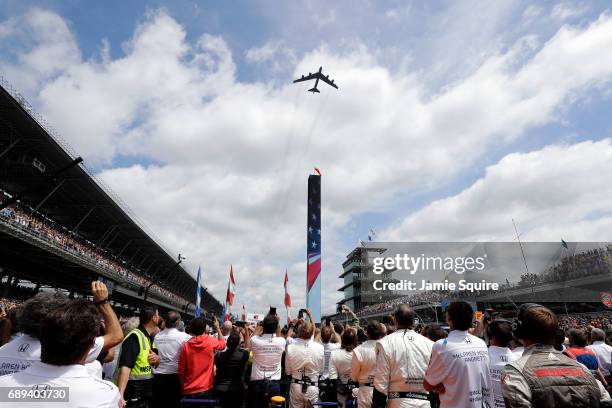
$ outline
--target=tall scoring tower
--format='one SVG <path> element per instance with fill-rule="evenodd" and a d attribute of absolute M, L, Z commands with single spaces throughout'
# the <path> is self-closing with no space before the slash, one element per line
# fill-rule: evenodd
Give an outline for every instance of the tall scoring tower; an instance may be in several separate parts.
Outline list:
<path fill-rule="evenodd" d="M 320 323 L 321 315 L 321 174 L 317 171 L 319 175 L 309 175 L 308 181 L 307 242 L 307 307 L 312 310 L 313 318 L 316 323 Z"/>

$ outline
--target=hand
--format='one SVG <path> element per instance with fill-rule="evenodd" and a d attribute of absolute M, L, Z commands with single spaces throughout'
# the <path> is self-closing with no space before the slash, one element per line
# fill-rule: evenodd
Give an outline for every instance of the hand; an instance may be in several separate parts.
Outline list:
<path fill-rule="evenodd" d="M 440 394 L 440 395 L 445 393 L 445 388 L 443 384 L 444 383 L 442 383 L 432 386 L 432 391 L 436 392 L 436 393 Z"/>
<path fill-rule="evenodd" d="M 220 329 L 220 325 L 218 319 L 215 317 L 213 321 L 213 328 L 217 331 L 221 330 Z"/>
<path fill-rule="evenodd" d="M 311 321 L 312 321 L 312 313 L 311 309 L 307 308 L 309 309 L 306 309 L 306 312 Z"/>
<path fill-rule="evenodd" d="M 121 396 L 118 406 L 120 408 L 125 408 L 127 404 L 125 400 Z"/>
<path fill-rule="evenodd" d="M 280 316 L 277 312 L 275 316 L 275 317 L 278 323 L 279 321 L 280 323 Z"/>
<path fill-rule="evenodd" d="M 152 351 L 150 351 L 148 355 L 148 360 L 149 364 L 154 365 L 158 365 L 160 361 L 160 358 L 157 354 Z"/>
<path fill-rule="evenodd" d="M 96 303 L 104 300 L 108 298 L 108 291 L 107 287 L 103 282 L 97 281 L 92 281 L 91 285 L 91 289 L 94 303 Z"/>

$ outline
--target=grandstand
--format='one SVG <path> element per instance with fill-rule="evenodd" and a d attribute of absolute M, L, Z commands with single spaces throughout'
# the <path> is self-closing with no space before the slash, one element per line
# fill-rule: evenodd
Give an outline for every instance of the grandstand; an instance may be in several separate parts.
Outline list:
<path fill-rule="evenodd" d="M 193 315 L 196 285 L 195 280 L 182 268 L 180 256 L 176 260 L 155 238 L 109 188 L 103 185 L 69 147 L 7 82 L 0 78 L 0 282 L 3 286 L 1 294 L 6 294 L 10 288 L 17 288 L 23 283 L 38 290 L 42 287 L 64 289 L 76 296 L 87 294 L 90 280 L 104 279 L 113 286 L 112 300 L 114 305 L 134 309 L 140 307 L 145 301 L 156 304 L 162 309 L 177 309 Z M 201 308 L 218 314 L 222 305 L 204 289 Z"/>

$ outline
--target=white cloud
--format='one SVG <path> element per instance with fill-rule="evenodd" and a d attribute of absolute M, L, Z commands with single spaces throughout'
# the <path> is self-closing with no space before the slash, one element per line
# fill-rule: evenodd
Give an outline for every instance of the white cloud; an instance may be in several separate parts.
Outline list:
<path fill-rule="evenodd" d="M 560 3 L 555 5 L 552 9 L 551 13 L 551 17 L 558 20 L 563 21 L 582 15 L 587 12 L 588 8 L 585 4 L 580 5 L 568 3 Z"/>
<path fill-rule="evenodd" d="M 527 241 L 557 241 L 562 238 L 574 241 L 608 241 L 612 224 L 612 186 L 607 178 L 600 176 L 612 172 L 612 139 L 606 139 L 596 142 L 589 141 L 570 145 L 553 145 L 534 152 L 509 154 L 497 163 L 487 168 L 484 176 L 456 195 L 429 204 L 409 216 L 382 234 L 386 239 L 394 241 L 511 241 L 514 233 L 511 218 L 515 219 L 520 225 L 523 239 Z"/>
<path fill-rule="evenodd" d="M 441 182 L 450 182 L 489 152 L 524 135 L 525 130 L 557 120 L 560 113 L 591 89 L 609 81 L 612 74 L 612 55 L 607 52 L 612 38 L 612 19 L 606 14 L 585 28 L 564 27 L 541 46 L 526 36 L 506 51 L 488 58 L 470 75 L 455 79 L 437 92 L 425 87 L 422 72 L 397 73 L 379 63 L 375 52 L 358 42 L 337 52 L 323 45 L 308 53 L 292 67 L 295 75 L 315 70 L 321 65 L 339 83 L 339 92 L 320 83 L 321 95 L 309 95 L 304 84 L 274 86 L 266 82 L 239 82 L 231 50 L 222 38 L 205 34 L 189 42 L 183 27 L 163 11 L 151 12 L 138 26 L 132 38 L 124 44 L 124 56 L 112 59 L 104 42 L 100 59 L 83 60 L 69 30 L 61 35 L 72 59 L 48 75 L 40 66 L 45 62 L 24 58 L 34 52 L 28 48 L 10 66 L 16 71 L 24 60 L 34 73 L 32 93 L 36 104 L 87 161 L 107 166 L 102 176 L 174 251 L 187 254 L 193 268 L 201 261 L 208 278 L 206 285 L 222 299 L 230 263 L 234 264 L 239 285 L 237 302 L 260 310 L 273 299 L 282 300 L 282 277 L 287 266 L 298 305 L 304 274 L 305 178 L 315 165 L 323 169 L 324 288 L 336 288 L 345 248 L 338 233 L 356 215 L 364 211 L 384 211 L 399 193 L 432 190 Z M 158 164 L 113 168 L 110 164 L 126 156 Z M 272 43 L 269 50 L 252 51 L 251 61 L 265 61 L 277 54 Z M 336 290 L 325 290 L 324 310 L 332 310 Z M 56 44 L 32 45 L 41 56 Z"/>

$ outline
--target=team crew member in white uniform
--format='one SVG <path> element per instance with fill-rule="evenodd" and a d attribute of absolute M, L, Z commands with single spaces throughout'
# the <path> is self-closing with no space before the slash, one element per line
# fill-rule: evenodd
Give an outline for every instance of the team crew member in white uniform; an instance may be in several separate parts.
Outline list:
<path fill-rule="evenodd" d="M 282 356 L 286 347 L 286 341 L 281 334 L 278 315 L 267 314 L 260 329 L 259 325 L 254 336 L 250 340 L 250 346 L 252 353 L 252 367 L 248 394 L 249 406 L 255 408 L 268 408 L 272 396 L 281 395 L 280 387 Z M 261 329 L 264 333 L 260 333 Z"/>
<path fill-rule="evenodd" d="M 492 321 L 487 328 L 487 336 L 490 343 L 489 350 L 489 369 L 491 381 L 491 390 L 489 404 L 490 408 L 505 408 L 505 404 L 501 387 L 501 376 L 505 365 L 518 359 L 520 356 L 510 350 L 509 346 L 512 339 L 512 327 L 511 322 L 502 319 Z"/>
<path fill-rule="evenodd" d="M 333 350 L 330 358 L 329 375 L 329 379 L 334 380 L 338 380 L 337 391 L 337 400 L 344 408 L 346 400 L 352 397 L 352 391 L 348 386 L 351 376 L 351 372 L 353 355 L 353 351 L 357 346 L 358 342 L 357 335 L 357 331 L 353 328 L 347 328 L 342 332 L 341 339 L 341 348 Z"/>
<path fill-rule="evenodd" d="M 375 349 L 377 341 L 385 336 L 386 331 L 386 327 L 379 322 L 374 320 L 369 323 L 366 329 L 368 340 L 359 346 L 353 351 L 351 373 L 351 377 L 353 381 L 359 383 L 357 402 L 358 408 L 371 408 L 372 404 L 372 396 L 374 376 L 376 365 L 376 353 Z"/>
<path fill-rule="evenodd" d="M 390 408 L 405 407 L 430 407 L 428 393 L 423 387 L 423 379 L 431 354 L 433 342 L 427 338 L 413 331 L 414 317 L 414 311 L 406 304 L 400 304 L 394 313 L 394 318 L 397 330 L 393 333 L 379 340 L 376 346 L 376 367 L 374 381 L 375 388 L 372 407 L 384 407 L 384 396 L 388 401 L 386 406 Z"/>
<path fill-rule="evenodd" d="M 451 330 L 447 338 L 439 340 L 434 344 L 424 383 L 425 389 L 439 393 L 441 408 L 481 408 L 490 397 L 489 358 L 487 346 L 483 340 L 468 333 L 468 329 L 472 326 L 473 310 L 467 302 L 454 302 L 449 305 L 446 314 L 447 322 Z"/>
<path fill-rule="evenodd" d="M 98 407 L 103 408 L 118 408 L 120 403 L 120 395 L 117 387 L 110 382 L 95 378 L 89 375 L 84 365 L 98 330 L 98 313 L 95 306 L 85 300 L 79 299 L 65 302 L 64 305 L 49 311 L 42 321 L 40 332 L 41 361 L 35 362 L 24 370 L 0 378 L 0 387 L 14 388 L 37 386 L 39 390 L 49 387 L 50 391 L 62 392 L 56 387 L 65 387 L 66 399 L 61 402 L 52 397 L 43 402 L 39 401 L 29 404 L 19 400 L 1 403 L 3 408 L 17 408 L 32 406 L 47 408 L 60 406 L 64 408 Z"/>
<path fill-rule="evenodd" d="M 319 389 L 317 383 L 319 376 L 323 374 L 324 358 L 324 350 L 322 345 L 313 341 L 314 325 L 309 322 L 304 322 L 300 325 L 299 332 L 299 338 L 287 347 L 285 366 L 286 373 L 292 378 L 292 383 L 290 387 L 290 402 L 289 406 L 292 408 L 306 408 L 319 400 Z"/>
<path fill-rule="evenodd" d="M 55 293 L 40 293 L 23 303 L 17 315 L 20 331 L 24 333 L 0 348 L 0 376 L 6 375 L 23 370 L 33 363 L 41 360 L 41 347 L 39 339 L 41 320 L 53 310 L 67 303 L 70 299 L 63 295 Z M 118 344 L 122 341 L 122 331 L 118 320 L 108 301 L 108 291 L 104 283 L 97 281 L 92 281 L 91 288 L 94 301 L 103 317 L 107 330 L 104 336 L 96 337 L 86 359 L 86 363 L 93 363 L 102 351 L 106 351 Z"/>
<path fill-rule="evenodd" d="M 154 407 L 167 408 L 179 407 L 182 393 L 180 381 L 177 373 L 180 354 L 183 344 L 191 338 L 191 336 L 177 329 L 178 324 L 181 320 L 180 314 L 176 311 L 169 311 L 165 317 L 165 329 L 155 336 L 155 343 L 160 360 L 159 366 L 154 369 L 153 404 Z"/>
<path fill-rule="evenodd" d="M 324 349 L 324 368 L 322 378 L 325 379 L 329 377 L 329 373 L 330 359 L 332 351 L 340 348 L 337 342 L 336 334 L 332 325 L 328 326 L 326 325 L 321 328 L 321 341 L 323 345 Z"/>

